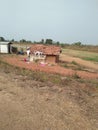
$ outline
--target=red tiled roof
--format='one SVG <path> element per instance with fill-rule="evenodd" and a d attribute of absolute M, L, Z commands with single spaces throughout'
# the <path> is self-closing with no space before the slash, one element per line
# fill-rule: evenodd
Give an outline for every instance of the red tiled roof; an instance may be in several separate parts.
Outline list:
<path fill-rule="evenodd" d="M 31 53 L 33 53 L 37 51 L 43 52 L 43 54 L 50 55 L 59 55 L 61 50 L 61 48 L 57 46 L 51 45 L 35 44 L 33 45 L 32 45 L 30 49 Z"/>

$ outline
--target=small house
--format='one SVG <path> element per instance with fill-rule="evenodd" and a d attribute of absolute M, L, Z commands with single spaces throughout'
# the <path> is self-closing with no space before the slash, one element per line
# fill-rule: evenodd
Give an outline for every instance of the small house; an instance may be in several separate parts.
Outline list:
<path fill-rule="evenodd" d="M 30 49 L 31 56 L 32 54 L 34 57 L 38 57 L 38 59 L 43 59 L 41 60 L 45 59 L 43 60 L 47 62 L 55 63 L 59 62 L 59 55 L 61 52 L 61 48 L 57 46 L 53 45 L 48 45 L 38 44 L 34 44 L 36 45 L 32 45 Z"/>
<path fill-rule="evenodd" d="M 11 53 L 12 51 L 12 49 L 11 44 L 13 43 L 9 42 L 0 42 L 0 53 Z"/>

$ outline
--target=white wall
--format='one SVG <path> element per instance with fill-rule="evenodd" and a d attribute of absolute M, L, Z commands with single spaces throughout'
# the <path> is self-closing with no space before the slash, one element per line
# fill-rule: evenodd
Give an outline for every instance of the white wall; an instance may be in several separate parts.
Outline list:
<path fill-rule="evenodd" d="M 8 45 L 0 45 L 0 53 L 8 53 Z"/>

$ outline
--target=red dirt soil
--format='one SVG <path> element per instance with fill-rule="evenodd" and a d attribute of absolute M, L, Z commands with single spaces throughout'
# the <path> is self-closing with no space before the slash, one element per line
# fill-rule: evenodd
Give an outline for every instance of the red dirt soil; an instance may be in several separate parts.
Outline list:
<path fill-rule="evenodd" d="M 69 69 L 67 67 L 67 69 L 60 66 L 56 64 L 57 65 L 52 65 L 46 64 L 48 65 L 43 66 L 39 63 L 38 65 L 38 63 L 34 63 L 30 62 L 31 63 L 26 62 L 22 59 L 25 59 L 21 56 L 17 56 L 9 57 L 11 56 L 6 56 L 5 58 L 4 56 L 4 61 L 6 61 L 6 62 L 15 66 L 22 67 L 20 68 L 24 68 L 35 71 L 41 71 L 49 73 L 60 74 L 64 76 L 72 76 L 77 75 L 82 78 L 91 79 L 97 79 L 98 77 L 98 73 L 93 73 L 82 71 L 75 70 Z"/>

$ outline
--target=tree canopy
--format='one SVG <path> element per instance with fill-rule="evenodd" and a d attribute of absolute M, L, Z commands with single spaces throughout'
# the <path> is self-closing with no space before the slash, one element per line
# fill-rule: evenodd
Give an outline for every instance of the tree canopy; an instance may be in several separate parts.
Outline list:
<path fill-rule="evenodd" d="M 4 37 L 0 37 L 0 41 L 5 41 Z"/>

